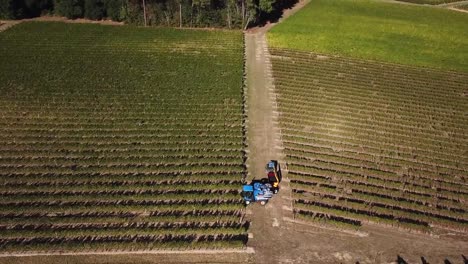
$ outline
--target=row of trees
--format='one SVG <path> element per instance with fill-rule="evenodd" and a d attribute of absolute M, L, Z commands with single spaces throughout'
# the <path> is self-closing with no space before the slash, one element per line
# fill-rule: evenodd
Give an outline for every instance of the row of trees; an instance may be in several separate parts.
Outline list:
<path fill-rule="evenodd" d="M 107 18 L 117 21 L 123 21 L 130 24 L 145 25 L 192 27 L 212 27 L 245 28 L 250 25 L 256 24 L 276 16 L 281 9 L 292 5 L 298 0 L 0 0 L 0 18 L 7 19 L 16 19 L 32 17 L 48 14 L 63 16 L 74 19 L 82 17 L 95 20 Z"/>

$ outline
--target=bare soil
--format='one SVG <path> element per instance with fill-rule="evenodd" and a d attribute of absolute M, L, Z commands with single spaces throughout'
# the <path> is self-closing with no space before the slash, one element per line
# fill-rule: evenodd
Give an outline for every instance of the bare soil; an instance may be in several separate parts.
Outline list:
<path fill-rule="evenodd" d="M 456 7 L 448 7 L 448 9 L 460 12 L 467 13 L 468 13 L 468 10 L 461 9 Z"/>
<path fill-rule="evenodd" d="M 18 21 L 2 20 L 0 20 L 0 32 L 4 31 L 13 26 L 22 22 Z"/>
<path fill-rule="evenodd" d="M 15 25 L 19 24 L 23 22 L 37 21 L 50 22 L 62 22 L 66 23 L 91 24 L 96 24 L 107 25 L 120 26 L 125 24 L 122 22 L 117 22 L 110 20 L 101 20 L 97 21 L 86 19 L 68 19 L 64 17 L 50 16 L 41 16 L 43 17 L 38 17 L 34 18 L 17 20 L 0 20 L 0 32 L 4 31 L 9 28 Z"/>
<path fill-rule="evenodd" d="M 83 24 L 83 23 L 88 24 L 94 24 L 109 25 L 120 26 L 125 24 L 122 22 L 118 22 L 110 20 L 98 20 L 98 21 L 81 18 L 77 19 L 69 19 L 64 17 L 50 16 L 40 16 L 42 17 L 38 17 L 29 19 L 23 19 L 18 21 L 24 22 L 33 21 L 54 22 L 74 23 Z"/>
<path fill-rule="evenodd" d="M 36 264 L 40 263 L 55 264 L 60 264 L 64 263 L 71 264 L 105 264 L 135 264 L 166 263 L 231 263 L 247 263 L 252 262 L 252 252 L 218 251 L 186 251 L 182 252 L 178 251 L 144 252 L 114 252 L 90 253 L 74 253 L 49 255 L 45 254 L 29 254 L 14 256 L 0 256 L 0 263 L 9 264 Z"/>
<path fill-rule="evenodd" d="M 97 21 L 86 19 L 69 19 L 64 17 L 50 16 L 43 16 L 41 17 L 32 18 L 28 19 L 12 20 L 0 20 L 0 32 L 4 31 L 13 26 L 19 24 L 23 22 L 37 21 L 48 22 L 59 22 L 68 23 L 89 24 L 96 24 L 107 25 L 120 26 L 125 24 L 122 22 L 117 22 L 110 20 L 101 20 Z"/>
<path fill-rule="evenodd" d="M 463 0 L 465 1 L 460 1 L 448 3 L 442 4 L 437 5 L 437 6 L 444 7 L 455 7 L 462 4 L 467 4 L 468 2 L 467 0 Z"/>
<path fill-rule="evenodd" d="M 424 6 L 436 8 L 443 8 L 459 12 L 468 13 L 468 10 L 457 8 L 458 5 L 468 3 L 468 1 L 462 1 L 449 3 L 443 4 L 434 5 L 424 4 L 420 4 L 408 2 L 401 1 L 395 0 L 382 0 L 380 1 L 391 3 L 402 4 L 407 5 Z"/>

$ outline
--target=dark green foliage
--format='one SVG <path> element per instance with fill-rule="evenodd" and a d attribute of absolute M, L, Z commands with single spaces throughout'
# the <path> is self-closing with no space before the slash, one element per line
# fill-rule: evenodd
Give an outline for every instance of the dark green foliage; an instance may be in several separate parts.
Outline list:
<path fill-rule="evenodd" d="M 28 17 L 34 17 L 50 13 L 74 19 L 84 17 L 94 20 L 108 18 L 117 21 L 123 21 L 130 24 L 143 25 L 145 20 L 144 12 L 146 8 L 146 20 L 148 25 L 165 26 L 199 27 L 217 27 L 242 28 L 270 20 L 276 20 L 281 14 L 281 10 L 290 6 L 298 0 L 169 0 L 145 0 L 145 7 L 142 0 L 0 0 L 0 18 L 9 19 L 18 19 Z"/>
<path fill-rule="evenodd" d="M 13 7 L 13 0 L 0 0 L 0 19 L 10 19 L 14 18 Z"/>
<path fill-rule="evenodd" d="M 142 6 L 140 5 L 138 0 L 124 0 L 124 2 L 121 13 L 121 19 L 128 23 L 133 24 L 141 25 L 144 23 L 143 12 Z"/>
<path fill-rule="evenodd" d="M 275 1 L 273 0 L 259 0 L 259 4 L 258 5 L 260 10 L 263 12 L 269 13 L 273 11 L 273 5 Z"/>
<path fill-rule="evenodd" d="M 38 16 L 42 14 L 51 12 L 53 8 L 53 4 L 52 0 L 0 0 L 0 18 L 7 19 L 17 19 L 33 17 Z"/>
<path fill-rule="evenodd" d="M 107 17 L 112 20 L 117 21 L 121 20 L 120 19 L 121 11 L 123 5 L 123 1 L 121 0 L 105 0 L 104 3 L 104 5 L 106 16 Z"/>
<path fill-rule="evenodd" d="M 82 17 L 83 15 L 83 1 L 77 0 L 56 0 L 55 7 L 56 14 L 64 16 L 68 18 L 73 18 L 71 19 Z"/>
<path fill-rule="evenodd" d="M 51 0 L 24 0 L 23 2 L 23 6 L 24 12 L 27 17 L 34 17 L 39 16 L 42 14 L 52 12 L 53 8 L 53 1 Z"/>
<path fill-rule="evenodd" d="M 84 3 L 84 16 L 89 19 L 98 20 L 103 18 L 105 9 L 103 1 L 99 0 L 85 0 Z"/>

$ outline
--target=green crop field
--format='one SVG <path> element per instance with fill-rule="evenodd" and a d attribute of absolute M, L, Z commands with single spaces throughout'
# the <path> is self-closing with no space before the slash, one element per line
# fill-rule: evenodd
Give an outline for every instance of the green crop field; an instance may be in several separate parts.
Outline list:
<path fill-rule="evenodd" d="M 440 4 L 442 4 L 451 3 L 461 1 L 459 0 L 397 0 L 397 1 L 413 3 L 418 4 L 439 5 Z"/>
<path fill-rule="evenodd" d="M 365 223 L 376 223 L 429 233 L 442 229 L 463 232 L 468 231 L 468 93 L 468 71 L 467 35 L 462 33 L 468 22 L 466 15 L 447 10 L 365 1 L 332 0 L 328 1 L 316 0 L 273 29 L 268 35 L 279 114 L 279 122 L 292 193 L 294 212 L 297 218 L 347 228 L 358 228 Z"/>
<path fill-rule="evenodd" d="M 468 36 L 466 29 L 468 22 L 468 16 L 460 12 L 438 8 L 397 4 L 366 0 L 314 0 L 293 16 L 271 30 L 268 34 L 268 39 L 270 46 L 278 48 L 286 48 L 382 61 L 404 64 L 457 70 L 468 71 Z"/>
<path fill-rule="evenodd" d="M 241 220 L 243 208 L 239 188 L 245 175 L 243 121 L 243 35 L 237 31 L 218 31 L 159 29 L 33 22 L 20 24 L 0 34 L 0 198 L 0 252 L 74 250 L 127 250 L 243 247 L 247 238 L 246 231 L 248 223 Z"/>
<path fill-rule="evenodd" d="M 280 114 L 280 125 L 294 201 L 294 209 L 297 216 L 320 221 L 328 219 L 337 224 L 358 226 L 369 221 L 429 232 L 435 227 L 464 231 L 468 231 L 468 186 L 467 179 L 468 167 L 467 144 L 468 140 L 467 95 L 468 74 L 440 71 L 372 62 L 346 58 L 325 56 L 313 53 L 272 48 L 272 60 Z"/>

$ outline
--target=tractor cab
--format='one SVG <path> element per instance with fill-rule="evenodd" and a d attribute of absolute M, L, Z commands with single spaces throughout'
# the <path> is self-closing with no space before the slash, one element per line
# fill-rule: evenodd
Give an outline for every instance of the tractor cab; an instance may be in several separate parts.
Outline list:
<path fill-rule="evenodd" d="M 254 194 L 254 192 L 253 185 L 243 185 L 242 195 L 246 204 L 248 204 L 255 201 Z"/>
<path fill-rule="evenodd" d="M 270 183 L 272 187 L 272 191 L 276 194 L 279 190 L 279 183 L 280 183 L 282 179 L 282 175 L 280 166 L 277 160 L 272 160 L 267 163 L 266 168 L 268 182 Z"/>
<path fill-rule="evenodd" d="M 268 200 L 273 197 L 273 194 L 271 190 L 271 185 L 268 183 L 264 183 L 256 181 L 253 181 L 251 184 L 247 185 L 243 185 L 242 197 L 247 205 L 253 202 L 259 202 L 262 204 L 260 205 L 265 205 Z"/>

